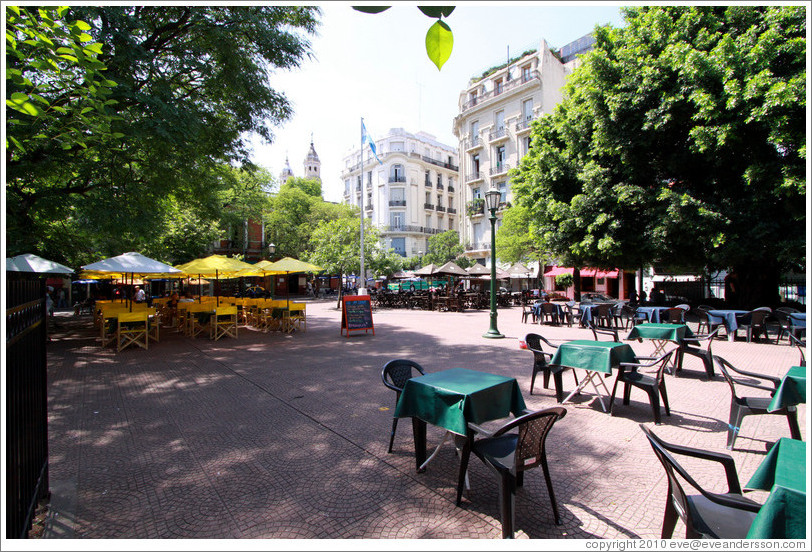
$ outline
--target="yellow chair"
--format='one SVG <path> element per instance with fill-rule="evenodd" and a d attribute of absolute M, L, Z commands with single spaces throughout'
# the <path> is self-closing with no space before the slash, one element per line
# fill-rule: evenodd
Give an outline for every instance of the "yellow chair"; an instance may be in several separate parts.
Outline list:
<path fill-rule="evenodd" d="M 289 318 L 293 328 L 303 330 L 301 331 L 306 331 L 306 303 L 291 303 L 289 310 Z"/>
<path fill-rule="evenodd" d="M 116 334 L 117 324 L 116 319 L 120 313 L 125 313 L 129 310 L 120 304 L 106 305 L 99 311 L 98 316 L 102 346 L 112 345 L 116 340 Z"/>
<path fill-rule="evenodd" d="M 156 308 L 147 308 L 148 320 L 148 338 L 156 342 L 160 341 L 160 335 L 161 317 Z"/>
<path fill-rule="evenodd" d="M 140 312 L 127 312 L 118 312 L 117 332 L 116 334 L 118 353 L 128 346 L 135 345 L 148 350 L 148 314 L 146 311 Z"/>
<path fill-rule="evenodd" d="M 199 304 L 195 304 L 187 308 L 187 334 L 191 337 L 196 337 L 201 334 L 210 332 L 211 315 L 216 307 L 206 302 Z"/>
<path fill-rule="evenodd" d="M 238 325 L 237 316 L 237 306 L 222 306 L 216 308 L 215 312 L 212 316 L 210 323 L 210 337 L 215 341 L 222 337 L 227 336 L 237 338 L 237 329 Z"/>

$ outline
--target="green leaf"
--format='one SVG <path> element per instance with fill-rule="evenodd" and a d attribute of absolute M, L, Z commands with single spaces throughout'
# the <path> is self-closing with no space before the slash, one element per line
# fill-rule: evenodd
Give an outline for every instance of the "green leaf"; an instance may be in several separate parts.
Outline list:
<path fill-rule="evenodd" d="M 90 26 L 87 22 L 80 20 L 76 20 L 75 24 L 79 29 L 84 31 L 92 29 L 91 28 L 91 24 Z"/>
<path fill-rule="evenodd" d="M 31 102 L 27 100 L 27 96 L 25 100 L 20 99 L 16 100 L 12 99 L 6 101 L 7 106 L 20 112 L 25 113 L 32 116 L 37 116 L 42 112 L 39 108 Z"/>
<path fill-rule="evenodd" d="M 451 54 L 453 46 L 453 35 L 450 28 L 445 22 L 438 20 L 428 30 L 425 41 L 427 54 L 430 60 L 441 70 L 442 65 L 448 60 Z"/>
<path fill-rule="evenodd" d="M 447 17 L 454 11 L 455 7 L 453 6 L 418 6 L 418 9 L 426 15 L 433 18 Z"/>
<path fill-rule="evenodd" d="M 392 6 L 352 6 L 353 9 L 360 12 L 372 14 L 380 13 L 390 8 Z"/>

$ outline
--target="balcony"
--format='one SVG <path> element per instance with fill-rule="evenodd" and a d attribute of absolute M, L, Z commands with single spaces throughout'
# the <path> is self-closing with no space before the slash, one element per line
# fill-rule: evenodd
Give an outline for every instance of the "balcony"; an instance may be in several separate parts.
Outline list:
<path fill-rule="evenodd" d="M 373 206 L 370 201 L 370 203 L 365 204 L 365 211 L 374 211 Z"/>
<path fill-rule="evenodd" d="M 435 206 L 433 204 L 429 203 L 424 203 L 424 209 L 429 210 L 434 210 Z"/>
<path fill-rule="evenodd" d="M 496 167 L 491 167 L 489 173 L 492 176 L 501 174 L 505 173 L 510 169 L 510 165 L 506 163 L 497 163 Z"/>
<path fill-rule="evenodd" d="M 459 167 L 450 163 L 428 157 L 429 156 L 421 156 L 421 158 L 424 162 L 445 168 L 450 170 L 457 171 Z"/>
<path fill-rule="evenodd" d="M 529 131 L 531 127 L 531 123 L 533 122 L 534 118 L 529 118 L 525 120 L 517 122 L 515 128 L 517 134 L 523 134 Z"/>
<path fill-rule="evenodd" d="M 390 207 L 405 207 L 406 205 L 406 200 L 390 200 L 388 203 Z"/>
<path fill-rule="evenodd" d="M 497 142 L 508 139 L 507 129 L 504 127 L 495 130 L 489 133 L 489 141 L 493 143 L 493 142 Z"/>
<path fill-rule="evenodd" d="M 483 142 L 481 137 L 477 136 L 469 140 L 466 146 L 466 151 L 471 151 L 475 149 L 483 147 Z"/>
<path fill-rule="evenodd" d="M 450 193 L 454 193 L 455 191 L 455 190 L 454 186 L 450 185 L 448 185 L 447 190 Z"/>
<path fill-rule="evenodd" d="M 455 214 L 457 213 L 457 209 L 452 207 L 448 207 L 447 210 L 448 213 L 451 214 Z"/>
<path fill-rule="evenodd" d="M 485 202 L 484 198 L 476 198 L 466 203 L 466 213 L 468 217 L 476 216 L 484 214 Z"/>
<path fill-rule="evenodd" d="M 424 183 L 427 188 L 431 188 L 433 184 L 430 180 L 426 180 Z"/>
<path fill-rule="evenodd" d="M 398 225 L 387 227 L 386 231 L 390 233 L 409 233 L 434 234 L 442 233 L 442 231 L 440 230 L 427 227 L 411 225 Z"/>
<path fill-rule="evenodd" d="M 396 175 L 394 176 L 390 176 L 388 180 L 389 183 L 405 183 L 406 179 L 405 175 Z"/>
<path fill-rule="evenodd" d="M 437 188 L 438 191 L 441 191 L 445 189 L 443 184 L 438 183 L 436 188 Z"/>
<path fill-rule="evenodd" d="M 443 206 L 438 205 L 436 208 L 436 211 L 445 213 L 444 212 L 446 211 L 446 208 Z"/>
<path fill-rule="evenodd" d="M 484 103 L 488 100 L 499 95 L 537 80 L 540 84 L 540 75 L 539 71 L 535 70 L 530 72 L 527 76 L 523 75 L 522 78 L 514 79 L 502 84 L 499 93 L 494 93 L 494 90 L 491 90 L 475 97 L 471 97 L 462 107 L 462 111 L 464 112 L 476 106 Z"/>
<path fill-rule="evenodd" d="M 475 171 L 472 173 L 467 175 L 466 178 L 466 182 L 469 182 L 468 183 L 483 179 L 483 174 L 479 171 Z"/>
<path fill-rule="evenodd" d="M 481 243 L 465 244 L 465 251 L 490 251 L 490 243 L 480 242 Z"/>

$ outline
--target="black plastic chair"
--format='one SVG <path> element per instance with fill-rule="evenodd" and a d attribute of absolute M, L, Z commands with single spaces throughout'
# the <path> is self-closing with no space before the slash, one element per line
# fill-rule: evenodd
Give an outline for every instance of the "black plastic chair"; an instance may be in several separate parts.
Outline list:
<path fill-rule="evenodd" d="M 798 348 L 800 352 L 800 357 L 799 366 L 806 367 L 805 357 L 806 340 L 801 340 L 794 336 L 795 335 L 789 334 L 790 343 Z"/>
<path fill-rule="evenodd" d="M 490 435 L 481 439 L 467 440 L 462 450 L 457 492 L 457 505 L 461 505 L 462 495 L 471 451 L 484 462 L 499 478 L 499 499 L 503 538 L 514 538 L 515 493 L 517 488 L 523 486 L 523 472 L 541 465 L 543 470 L 556 524 L 561 524 L 546 456 L 546 439 L 555 422 L 564 417 L 567 409 L 560 407 L 552 407 L 547 409 L 528 413 L 507 422 Z"/>
<path fill-rule="evenodd" d="M 740 327 L 746 330 L 746 341 L 749 343 L 763 333 L 766 340 L 770 342 L 767 324 L 768 319 L 772 314 L 770 309 L 766 307 L 762 307 L 742 316 L 742 321 L 738 323 Z"/>
<path fill-rule="evenodd" d="M 543 324 L 547 322 L 552 325 L 555 324 L 559 324 L 559 320 L 558 311 L 555 305 L 549 302 L 545 302 L 541 304 L 540 310 L 541 314 L 539 322 Z"/>
<path fill-rule="evenodd" d="M 726 449 L 731 450 L 739 433 L 743 417 L 750 415 L 786 415 L 792 439 L 801 439 L 796 407 L 791 407 L 769 412 L 767 408 L 773 395 L 780 384 L 781 379 L 776 377 L 737 369 L 729 362 L 720 356 L 713 356 L 715 363 L 729 385 L 731 392 L 731 402 Z M 770 396 L 750 397 L 739 396 L 736 385 L 770 392 Z M 734 377 L 731 372 L 747 378 Z M 772 385 L 764 385 L 765 381 Z"/>
<path fill-rule="evenodd" d="M 800 333 L 804 330 L 795 326 L 790 316 L 791 312 L 797 312 L 797 309 L 793 309 L 786 307 L 775 309 L 772 314 L 774 318 L 778 323 L 778 329 L 776 339 L 776 344 L 778 344 L 783 336 L 793 337 L 798 341 Z M 792 346 L 794 343 L 790 338 L 788 341 L 788 345 Z"/>
<path fill-rule="evenodd" d="M 555 381 L 555 389 L 557 402 L 562 402 L 563 396 L 562 370 L 558 370 L 558 366 L 554 368 L 549 365 L 549 361 L 554 354 L 544 352 L 541 343 L 542 341 L 553 350 L 558 347 L 551 343 L 540 334 L 530 333 L 525 336 L 525 343 L 527 347 L 534 355 L 534 362 L 530 388 L 530 394 L 533 394 L 534 385 L 536 377 L 539 372 L 543 372 L 543 385 L 546 390 L 549 384 L 550 375 L 552 375 Z M 575 379 L 576 387 L 578 384 L 577 374 L 572 370 Z"/>
<path fill-rule="evenodd" d="M 614 305 L 607 303 L 600 303 L 597 307 L 597 312 L 593 312 L 593 316 L 597 314 L 597 321 L 596 325 L 599 327 L 611 328 L 615 327 Z"/>
<path fill-rule="evenodd" d="M 708 314 L 708 310 L 714 310 L 710 307 L 700 306 L 693 310 L 696 314 L 698 319 L 698 325 L 697 332 L 701 333 L 704 326 L 708 334 L 724 325 L 720 322 L 712 322 Z"/>
<path fill-rule="evenodd" d="M 532 321 L 534 324 L 537 320 L 537 317 L 532 308 L 523 303 L 522 308 L 522 323 L 527 323 L 528 318 L 532 317 Z"/>
<path fill-rule="evenodd" d="M 603 328 L 597 328 L 591 321 L 587 323 L 590 330 L 591 329 L 595 341 L 600 341 L 599 336 L 604 336 L 611 337 L 614 342 L 620 342 L 617 330 L 613 329 Z"/>
<path fill-rule="evenodd" d="M 418 372 L 421 376 L 425 374 L 424 369 L 417 363 L 413 361 L 405 359 L 396 359 L 390 361 L 385 364 L 382 370 L 381 375 L 384 385 L 396 392 L 396 406 L 407 380 L 417 376 L 413 371 Z M 393 420 L 388 450 L 388 454 L 392 452 L 393 443 L 398 422 L 398 418 L 393 416 Z"/>
<path fill-rule="evenodd" d="M 666 318 L 665 322 L 673 324 L 685 324 L 685 317 L 686 309 L 679 307 L 673 307 L 665 310 Z"/>
<path fill-rule="evenodd" d="M 629 405 L 631 388 L 636 387 L 645 391 L 648 395 L 654 415 L 655 424 L 661 425 L 660 408 L 660 398 L 661 396 L 666 414 L 670 417 L 670 411 L 664 379 L 664 370 L 676 348 L 646 364 L 642 363 L 620 363 L 610 399 L 610 416 L 613 415 L 615 397 L 617 388 L 620 383 L 624 383 L 623 396 L 623 405 Z M 653 374 L 640 373 L 639 368 L 648 368 L 658 366 Z M 638 357 L 638 359 L 648 359 L 648 357 Z"/>
<path fill-rule="evenodd" d="M 714 379 L 715 374 L 712 350 L 712 342 L 718 335 L 720 329 L 718 326 L 714 331 L 708 334 L 698 334 L 693 337 L 688 337 L 684 338 L 678 349 L 675 375 L 679 373 L 683 367 L 683 359 L 685 354 L 697 357 L 702 360 L 708 380 Z"/>
<path fill-rule="evenodd" d="M 666 443 L 641 424 L 640 426 L 665 470 L 668 481 L 668 490 L 661 534 L 661 539 L 671 538 L 678 518 L 682 520 L 686 529 L 685 538 L 744 539 L 762 505 L 743 496 L 733 457 L 726 454 Z M 699 485 L 675 459 L 670 453 L 716 462 L 724 467 L 728 489 L 727 493 L 721 494 L 708 491 Z M 680 478 L 696 489 L 700 494 L 687 495 L 680 482 Z"/>

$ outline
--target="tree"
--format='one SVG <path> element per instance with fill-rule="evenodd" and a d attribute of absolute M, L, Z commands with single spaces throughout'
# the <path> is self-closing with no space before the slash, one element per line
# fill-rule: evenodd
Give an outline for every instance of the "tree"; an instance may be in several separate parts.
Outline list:
<path fill-rule="evenodd" d="M 803 226 L 805 214 L 805 9 L 793 6 L 670 6 L 625 9 L 626 28 L 596 28 L 596 45 L 567 83 L 565 99 L 551 116 L 534 123 L 531 150 L 514 175 L 514 194 L 534 215 L 532 231 L 540 246 L 576 267 L 582 265 L 639 267 L 650 263 L 711 268 L 734 267 L 739 274 L 747 306 L 777 302 L 777 277 L 782 268 L 805 265 Z"/>
<path fill-rule="evenodd" d="M 341 280 L 345 274 L 360 274 L 360 254 L 361 250 L 360 237 L 360 217 L 356 215 L 337 219 L 325 222 L 315 229 L 312 236 L 313 250 L 307 257 L 308 261 L 321 267 L 331 274 L 338 274 Z M 389 262 L 386 257 L 391 254 L 381 249 L 379 230 L 367 221 L 365 225 L 364 247 L 365 267 L 371 268 L 384 266 Z M 339 308 L 341 303 L 341 293 L 337 301 Z"/>
<path fill-rule="evenodd" d="M 432 235 L 428 240 L 428 251 L 423 258 L 423 263 L 428 264 L 433 263 L 440 266 L 450 261 L 454 261 L 459 258 L 464 254 L 464 248 L 460 242 L 459 233 L 454 230 L 449 230 L 438 234 Z"/>
<path fill-rule="evenodd" d="M 496 233 L 496 248 L 499 259 L 506 262 L 512 263 L 541 259 L 541 251 L 536 247 L 534 237 L 530 230 L 532 219 L 532 214 L 526 206 L 520 205 L 514 205 L 504 210 L 501 223 Z"/>
<path fill-rule="evenodd" d="M 78 58 L 70 72 L 74 77 L 64 79 L 62 67 L 49 71 L 51 50 L 19 40 L 26 29 L 7 26 L 7 37 L 17 41 L 16 54 L 9 57 L 11 83 L 7 100 L 24 102 L 20 92 L 38 101 L 26 88 L 26 78 L 48 92 L 44 99 L 53 107 L 44 119 L 36 113 L 14 113 L 21 123 L 9 127 L 9 143 L 15 145 L 7 159 L 7 235 L 9 251 L 25 250 L 33 244 L 45 246 L 39 250 L 55 259 L 63 256 L 51 231 L 56 224 L 78 232 L 89 249 L 103 255 L 122 252 L 105 250 L 108 244 L 116 244 L 124 234 L 142 243 L 159 243 L 164 229 L 160 222 L 177 202 L 206 221 L 219 216 L 223 208 L 220 194 L 234 182 L 223 175 L 223 165 L 250 167 L 248 142 L 253 133 L 268 141 L 273 139 L 272 127 L 289 117 L 292 108 L 284 95 L 269 86 L 271 70 L 298 66 L 310 49 L 306 35 L 316 31 L 318 8 L 269 6 L 78 6 L 55 12 L 53 19 L 70 32 L 53 54 Z M 64 112 L 58 110 L 60 99 L 86 98 L 88 103 Z M 82 31 L 74 37 L 74 26 Z"/>

